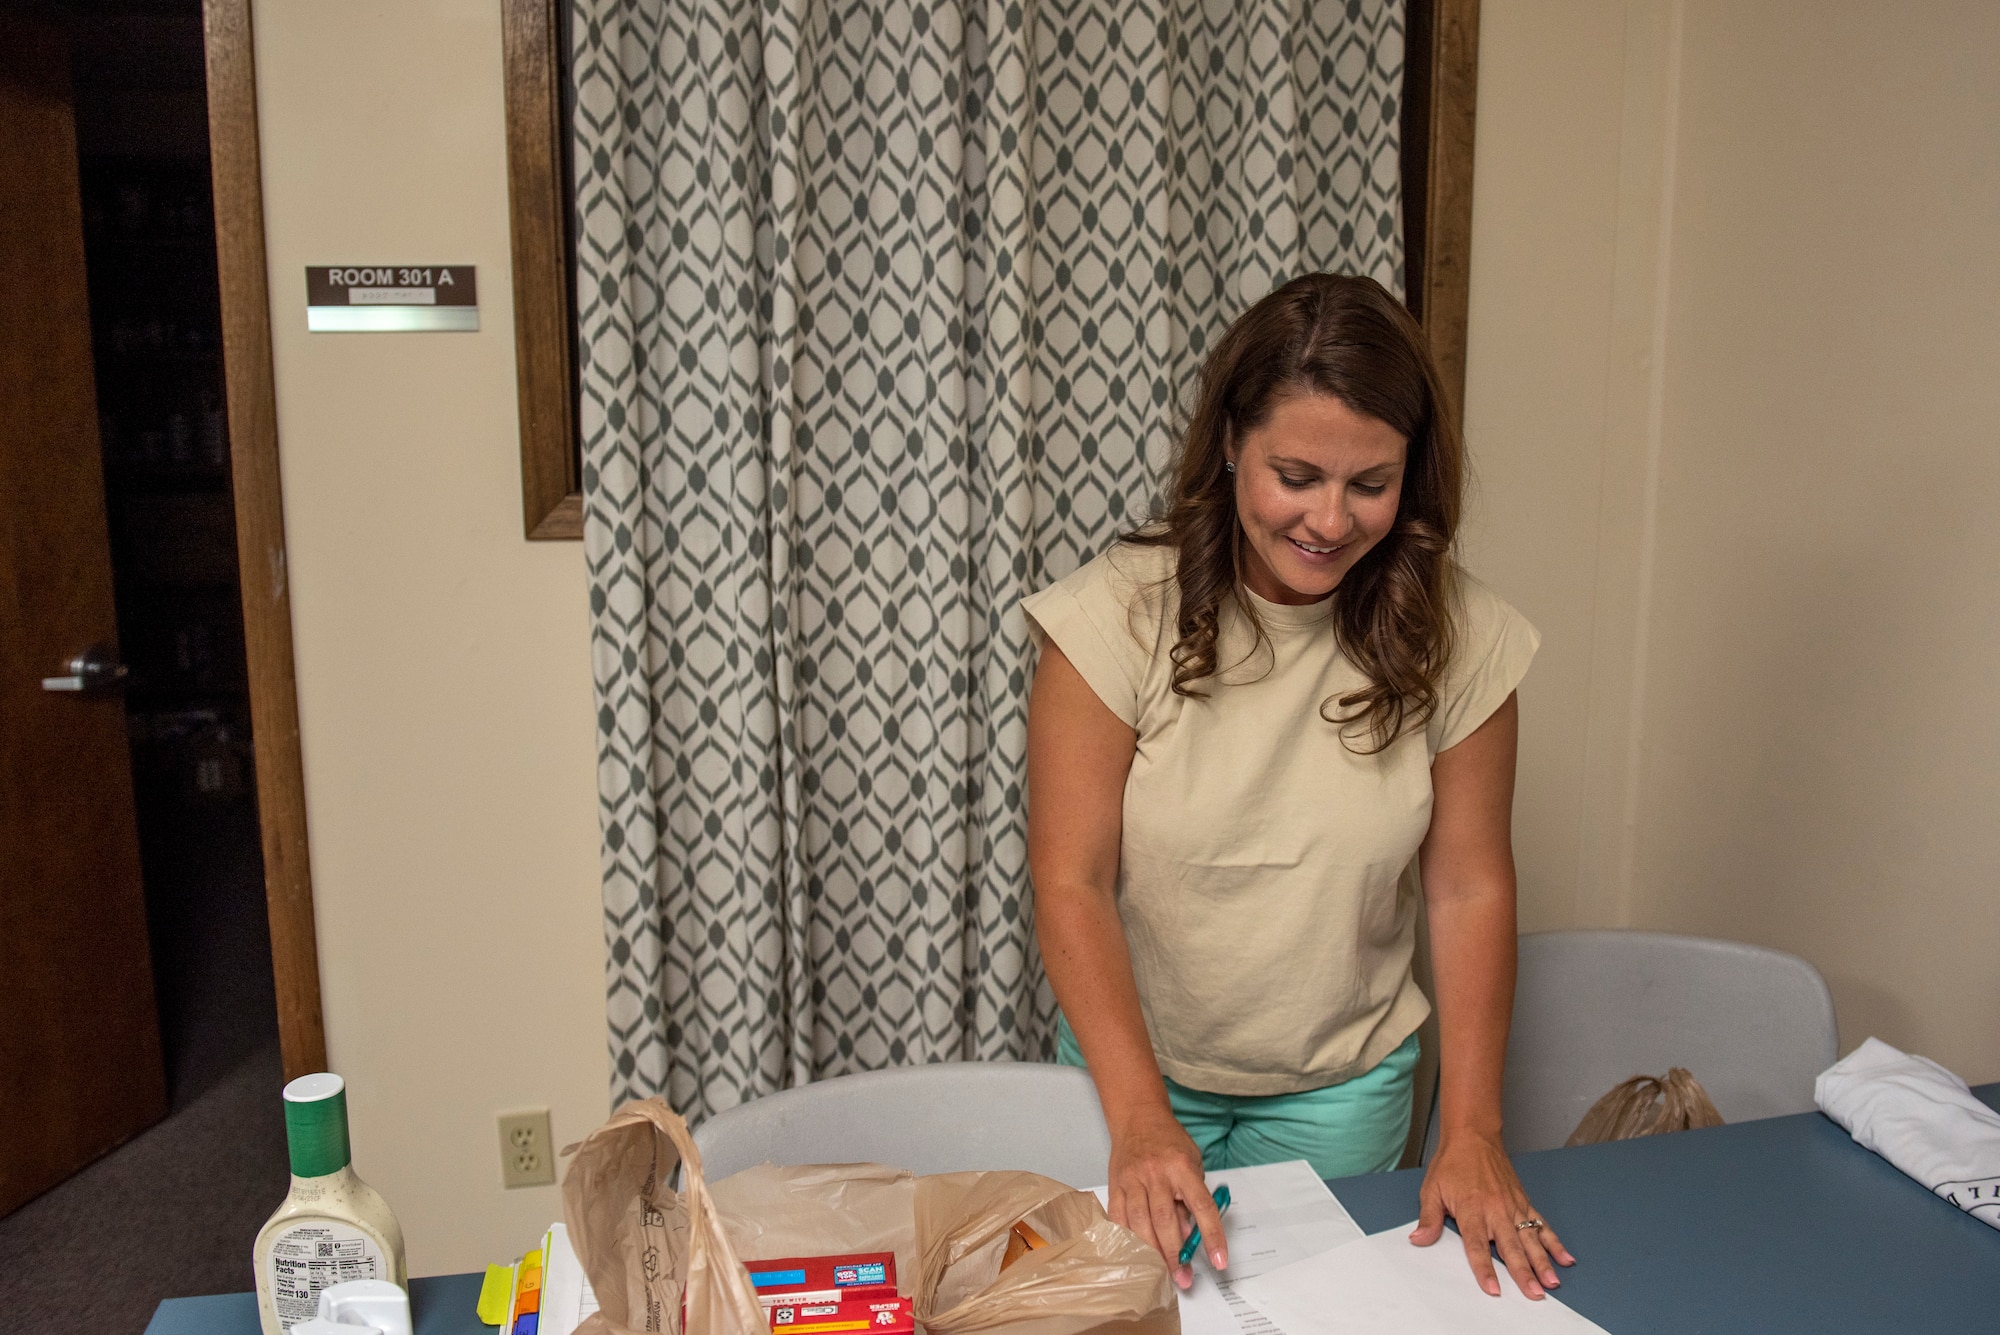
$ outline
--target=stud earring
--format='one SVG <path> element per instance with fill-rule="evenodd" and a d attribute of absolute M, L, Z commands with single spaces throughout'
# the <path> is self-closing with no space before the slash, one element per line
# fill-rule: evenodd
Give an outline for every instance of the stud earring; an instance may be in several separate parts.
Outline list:
<path fill-rule="evenodd" d="M 1232 475 L 1236 472 L 1236 466 L 1233 461 L 1225 461 L 1225 466 L 1226 472 Z"/>

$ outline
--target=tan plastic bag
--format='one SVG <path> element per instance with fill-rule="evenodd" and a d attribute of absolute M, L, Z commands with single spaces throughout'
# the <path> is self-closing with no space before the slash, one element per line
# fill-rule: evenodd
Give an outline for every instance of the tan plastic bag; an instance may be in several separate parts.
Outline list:
<path fill-rule="evenodd" d="M 872 1164 L 783 1167 L 765 1163 L 714 1182 L 708 1187 L 725 1235 L 739 1260 L 752 1260 L 845 1253 L 894 1252 L 899 1283 L 905 1293 L 913 1293 L 919 1258 L 913 1221 L 918 1179 L 905 1170 Z"/>
<path fill-rule="evenodd" d="M 999 1330 L 1018 1335 L 1179 1335 L 1178 1298 L 1161 1254 L 1109 1219 L 1095 1196 L 1026 1172 L 966 1172 L 917 1178 L 916 1227 L 923 1251 L 916 1318 L 931 1335 L 956 1335 Z M 1023 1219 L 1050 1244 L 1027 1253 L 1002 1274 L 1001 1265 L 1010 1228 Z"/>
<path fill-rule="evenodd" d="M 1178 1307 L 1169 1272 L 1160 1255 L 1108 1219 L 1095 1197 L 1030 1173 L 960 1173 L 918 1178 L 902 1170 L 870 1164 L 751 1168 L 709 1186 L 684 1121 L 655 1098 L 627 1105 L 566 1155 L 575 1156 L 563 1180 L 564 1211 L 573 1245 L 601 1305 L 577 1335 L 628 1335 L 643 1330 L 680 1335 L 683 1297 L 688 1335 L 768 1335 L 769 1328 L 741 1260 L 853 1251 L 893 1251 L 902 1290 L 915 1296 L 918 1322 L 932 1335 L 1006 1330 L 1011 1335 L 1179 1335 Z M 999 1275 L 1006 1234 L 1023 1217 L 1051 1243 Z M 683 1166 L 683 1192 L 667 1187 L 677 1164 Z"/>
<path fill-rule="evenodd" d="M 576 1335 L 627 1335 L 637 1331 L 681 1333 L 684 1296 L 688 1330 L 726 1335 L 769 1335 L 751 1280 L 721 1228 L 701 1174 L 699 1156 L 683 1119 L 657 1098 L 625 1104 L 606 1123 L 563 1153 L 574 1157 L 561 1185 L 569 1237 L 600 1306 L 579 1328 Z M 684 1191 L 678 1194 L 668 1186 L 677 1164 L 685 1164 Z"/>
<path fill-rule="evenodd" d="M 1671 1068 L 1665 1077 L 1635 1076 L 1619 1084 L 1592 1105 L 1567 1141 L 1566 1146 L 1585 1145 L 1722 1125 L 1724 1121 L 1699 1082 L 1684 1068 Z"/>

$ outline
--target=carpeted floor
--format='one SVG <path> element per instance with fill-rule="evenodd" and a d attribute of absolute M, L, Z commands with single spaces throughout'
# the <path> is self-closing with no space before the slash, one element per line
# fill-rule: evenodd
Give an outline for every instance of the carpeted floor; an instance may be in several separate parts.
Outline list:
<path fill-rule="evenodd" d="M 254 808 L 248 804 L 187 814 L 142 831 L 161 1017 L 173 1105 L 168 1118 L 0 1222 L 0 1319 L 8 1329 L 47 1335 L 140 1335 L 161 1298 L 245 1290 L 253 1286 L 250 1259 L 255 1233 L 286 1193 L 289 1181 L 280 1097 L 282 1085 Z"/>
<path fill-rule="evenodd" d="M 283 1078 L 274 1044 L 258 1051 L 169 1118 L 0 1222 L 0 1251 L 9 1261 L 0 1271 L 0 1309 L 11 1329 L 46 1335 L 139 1335 L 161 1298 L 250 1289 L 254 1234 L 285 1194 L 288 1185 L 282 1118 L 270 1116 Z"/>

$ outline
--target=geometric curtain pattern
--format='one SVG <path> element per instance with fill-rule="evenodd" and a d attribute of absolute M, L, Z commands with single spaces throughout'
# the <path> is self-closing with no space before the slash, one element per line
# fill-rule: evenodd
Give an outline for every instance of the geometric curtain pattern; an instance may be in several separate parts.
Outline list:
<path fill-rule="evenodd" d="M 1033 655 L 1017 600 L 1097 553 L 1151 506 L 1177 407 L 1206 348 L 1242 307 L 1294 273 L 1322 269 L 1369 274 L 1401 291 L 1398 139 L 1404 15 L 1396 0 L 573 0 L 579 354 L 614 1102 L 658 1093 L 693 1117 L 822 1076 L 913 1062 L 1043 1056 L 1054 1012 L 1034 949 L 1025 851 L 1024 708 Z"/>

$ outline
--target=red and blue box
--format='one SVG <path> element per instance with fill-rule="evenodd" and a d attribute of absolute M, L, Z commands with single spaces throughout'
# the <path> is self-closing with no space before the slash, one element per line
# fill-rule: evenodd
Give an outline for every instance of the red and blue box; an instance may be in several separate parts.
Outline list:
<path fill-rule="evenodd" d="M 834 1335 L 840 1333 L 872 1332 L 876 1335 L 915 1335 L 913 1300 L 901 1296 L 833 1302 L 782 1302 L 765 1308 L 774 1335 Z"/>
<path fill-rule="evenodd" d="M 776 1304 L 843 1304 L 866 1299 L 894 1299 L 898 1296 L 894 1253 L 866 1253 L 814 1257 L 751 1261 L 744 1263 L 760 1301 L 767 1309 Z"/>

